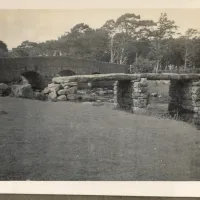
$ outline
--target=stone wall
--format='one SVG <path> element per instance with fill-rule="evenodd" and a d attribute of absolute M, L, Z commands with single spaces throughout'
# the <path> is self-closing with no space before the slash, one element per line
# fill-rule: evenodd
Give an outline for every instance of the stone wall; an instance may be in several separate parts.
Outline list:
<path fill-rule="evenodd" d="M 78 82 L 62 82 L 64 83 L 57 84 L 53 83 L 47 85 L 49 86 L 45 88 L 41 93 L 45 95 L 47 99 L 48 99 L 54 102 L 59 101 L 64 101 L 83 102 L 113 102 L 113 90 L 99 88 L 91 89 L 93 88 L 83 89 L 79 88 L 79 86 Z"/>

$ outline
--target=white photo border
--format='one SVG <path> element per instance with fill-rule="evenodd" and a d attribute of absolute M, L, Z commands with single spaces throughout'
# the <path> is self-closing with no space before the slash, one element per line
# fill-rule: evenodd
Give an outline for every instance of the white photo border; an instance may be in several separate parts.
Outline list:
<path fill-rule="evenodd" d="M 126 181 L 117 181 L 113 182 L 105 181 L 67 181 L 0 181 L 0 194 L 39 194 L 62 195 L 92 195 L 115 196 L 131 196 L 166 197 L 200 197 L 200 182 L 196 181 L 183 181 L 179 182 L 175 181 Z M 191 8 L 195 9 L 200 8 L 200 0 L 129 0 L 103 0 L 99 1 L 95 0 L 34 0 L 0 0 L 0 9 L 91 9 L 110 9 L 143 8 L 187 8 L 185 9 Z"/>
<path fill-rule="evenodd" d="M 47 195 L 45 194 L 54 195 L 89 195 L 94 196 L 98 195 L 103 196 L 133 196 L 156 197 L 200 197 L 200 182 L 196 181 L 191 182 L 189 181 L 186 182 L 182 181 L 178 182 L 174 181 L 113 181 L 115 182 L 109 181 L 2 181 L 0 184 L 0 194 L 34 194 Z"/>

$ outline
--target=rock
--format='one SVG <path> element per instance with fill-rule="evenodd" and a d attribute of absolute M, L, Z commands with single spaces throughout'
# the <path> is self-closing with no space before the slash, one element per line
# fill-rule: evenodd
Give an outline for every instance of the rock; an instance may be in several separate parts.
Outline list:
<path fill-rule="evenodd" d="M 18 97 L 32 99 L 34 98 L 34 93 L 30 84 L 25 84 L 27 85 L 12 85 L 11 88 L 11 93 L 14 95 L 12 96 Z"/>
<path fill-rule="evenodd" d="M 53 90 L 59 91 L 58 90 L 62 89 L 62 86 L 60 84 L 50 83 L 52 84 L 48 84 L 48 87 L 52 93 Z"/>
<path fill-rule="evenodd" d="M 107 94 L 113 94 L 113 90 L 107 90 Z"/>
<path fill-rule="evenodd" d="M 78 101 L 80 98 L 80 100 L 84 102 L 84 101 L 89 102 L 91 102 L 96 101 L 96 97 L 94 96 L 89 95 L 85 94 L 83 95 L 79 95 L 78 97 Z"/>
<path fill-rule="evenodd" d="M 28 80 L 23 76 L 21 76 L 21 83 L 22 85 L 26 85 L 29 84 Z"/>
<path fill-rule="evenodd" d="M 146 100 L 149 96 L 149 93 L 139 93 L 136 92 L 132 93 L 132 98 L 146 98 Z M 157 93 L 154 94 L 157 96 L 152 96 L 154 97 L 158 96 L 157 95 Z"/>
<path fill-rule="evenodd" d="M 147 93 L 148 91 L 148 87 L 142 87 L 140 88 L 133 88 L 133 91 L 137 93 Z"/>
<path fill-rule="evenodd" d="M 0 91 L 3 91 L 7 89 L 8 87 L 8 85 L 4 83 L 0 83 Z"/>
<path fill-rule="evenodd" d="M 71 101 L 77 100 L 78 96 L 75 94 L 68 94 L 67 97 L 68 100 L 73 100 Z"/>
<path fill-rule="evenodd" d="M 43 91 L 44 94 L 49 94 L 51 91 L 51 89 L 47 87 L 47 89 L 46 87 Z"/>
<path fill-rule="evenodd" d="M 83 95 L 87 94 L 87 91 L 85 90 L 77 90 L 77 95 Z"/>
<path fill-rule="evenodd" d="M 71 81 L 76 82 L 78 81 L 83 82 L 99 81 L 120 80 L 138 80 L 138 82 L 141 78 L 141 82 L 146 82 L 146 78 L 150 80 L 176 80 L 174 79 L 181 80 L 191 80 L 191 79 L 195 80 L 199 80 L 199 75 L 197 74 L 184 74 L 166 73 L 162 74 L 154 73 L 148 73 L 134 74 L 114 73 L 112 74 L 105 74 L 85 75 L 79 75 L 64 77 L 54 77 L 52 80 L 52 82 L 57 83 L 62 83 Z"/>
<path fill-rule="evenodd" d="M 91 95 L 92 97 L 96 97 L 98 95 L 96 93 L 92 93 Z"/>
<path fill-rule="evenodd" d="M 78 83 L 76 82 L 66 82 L 61 84 L 63 88 L 67 87 L 70 88 L 68 87 L 78 86 Z"/>
<path fill-rule="evenodd" d="M 78 82 L 78 88 L 81 89 L 91 89 L 88 87 L 88 83 L 80 82 Z"/>
<path fill-rule="evenodd" d="M 66 94 L 76 94 L 77 92 L 77 86 L 73 86 L 73 87 L 66 89 Z"/>
<path fill-rule="evenodd" d="M 191 97 L 191 99 L 195 101 L 199 101 L 200 99 L 200 95 L 192 94 Z"/>
<path fill-rule="evenodd" d="M 109 99 L 108 102 L 110 103 L 114 103 L 114 99 Z"/>
<path fill-rule="evenodd" d="M 133 106 L 132 111 L 134 114 L 143 115 L 147 113 L 147 109 L 145 108 L 134 107 Z"/>
<path fill-rule="evenodd" d="M 66 89 L 62 89 L 56 92 L 58 93 L 56 94 L 61 95 L 65 95 L 67 90 Z"/>
<path fill-rule="evenodd" d="M 101 95 L 101 96 L 106 94 L 108 92 L 101 90 L 97 93 L 100 95 Z"/>
<path fill-rule="evenodd" d="M 35 99 L 44 101 L 45 100 L 47 99 L 46 95 L 42 92 L 35 92 L 34 97 Z"/>
<path fill-rule="evenodd" d="M 96 106 L 103 106 L 105 104 L 99 100 L 98 100 L 91 105 Z"/>
<path fill-rule="evenodd" d="M 92 102 L 81 102 L 84 104 L 92 104 Z"/>
<path fill-rule="evenodd" d="M 3 115 L 8 114 L 6 111 L 2 110 L 0 110 L 0 115 Z"/>
<path fill-rule="evenodd" d="M 71 87 L 67 85 L 68 86 L 62 87 L 65 89 L 69 89 Z"/>
<path fill-rule="evenodd" d="M 158 93 L 151 93 L 152 98 L 153 97 L 157 97 L 158 95 Z"/>
<path fill-rule="evenodd" d="M 11 87 L 10 86 L 3 92 L 2 96 L 9 96 L 11 92 Z"/>
<path fill-rule="evenodd" d="M 56 102 L 57 100 L 57 95 L 56 90 L 54 90 L 50 93 L 49 93 L 48 97 L 52 102 Z"/>
<path fill-rule="evenodd" d="M 90 82 L 87 83 L 88 87 L 88 88 L 92 88 L 92 83 Z"/>
<path fill-rule="evenodd" d="M 10 95 L 5 93 L 8 93 L 10 88 L 7 84 L 3 83 L 0 83 L 0 96 L 5 96 Z"/>
<path fill-rule="evenodd" d="M 79 84 L 76 82 L 70 82 L 69 81 L 68 86 L 73 87 L 73 86 L 77 86 Z"/>
<path fill-rule="evenodd" d="M 133 99 L 133 103 L 134 107 L 142 108 L 146 108 L 148 100 L 147 102 L 147 99 Z"/>
<path fill-rule="evenodd" d="M 147 87 L 148 85 L 148 83 L 146 82 L 135 82 L 134 85 L 134 87 L 138 87 L 136 88 L 140 87 L 139 88 L 143 87 Z"/>
<path fill-rule="evenodd" d="M 198 95 L 200 95 L 200 87 L 196 86 L 195 86 L 193 87 L 192 88 L 192 93 Z"/>
<path fill-rule="evenodd" d="M 56 98 L 58 99 L 56 100 L 61 101 L 66 101 L 67 99 L 68 98 L 64 95 L 62 95 Z"/>
<path fill-rule="evenodd" d="M 134 80 L 140 78 L 140 75 L 127 74 L 121 73 L 116 73 L 112 74 L 104 74 L 86 75 L 80 75 L 64 77 L 54 77 L 52 80 L 53 83 L 57 83 L 74 82 L 89 82 L 98 81 L 121 80 Z"/>

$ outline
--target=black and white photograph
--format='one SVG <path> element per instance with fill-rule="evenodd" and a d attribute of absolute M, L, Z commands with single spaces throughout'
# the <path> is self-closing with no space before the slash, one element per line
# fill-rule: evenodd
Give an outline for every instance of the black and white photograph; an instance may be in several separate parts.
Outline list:
<path fill-rule="evenodd" d="M 128 4 L 126 9 L 0 9 L 0 181 L 155 181 L 200 181 L 200 9 L 166 8 L 131 9 Z"/>

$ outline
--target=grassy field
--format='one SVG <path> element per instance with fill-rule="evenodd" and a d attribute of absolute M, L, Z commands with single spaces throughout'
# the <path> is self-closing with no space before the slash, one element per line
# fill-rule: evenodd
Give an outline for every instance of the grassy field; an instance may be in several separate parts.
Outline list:
<path fill-rule="evenodd" d="M 167 119 L 158 119 L 148 116 L 140 116 L 112 109 L 111 104 L 106 104 L 101 107 L 95 107 L 90 104 L 84 103 L 79 103 L 57 102 L 55 103 L 5 97 L 0 99 L 0 110 L 6 111 L 0 113 L 0 179 L 5 180 L 105 180 L 115 181 L 152 180 L 186 181 L 193 180 L 200 180 L 200 136 L 199 131 L 186 123 Z"/>
<path fill-rule="evenodd" d="M 150 103 L 162 103 L 167 104 L 169 101 L 169 90 L 170 82 L 168 81 L 148 81 L 148 89 L 150 94 L 155 93 L 157 93 L 161 95 L 161 97 L 159 98 L 155 98 L 151 97 L 150 99 Z"/>

